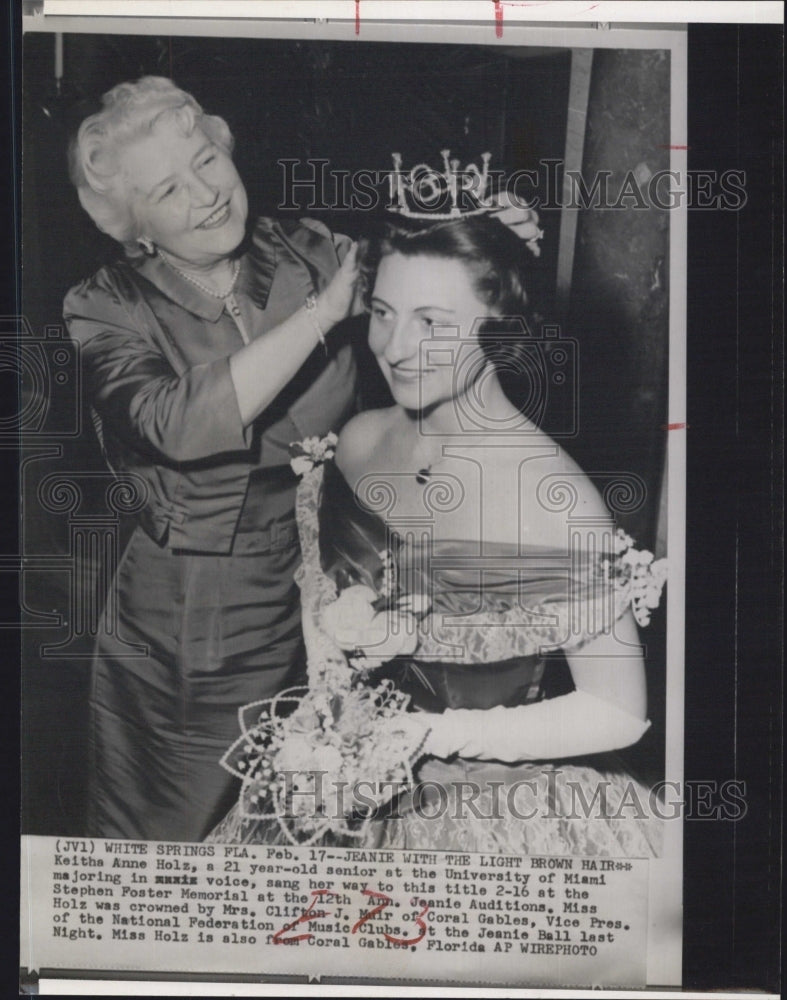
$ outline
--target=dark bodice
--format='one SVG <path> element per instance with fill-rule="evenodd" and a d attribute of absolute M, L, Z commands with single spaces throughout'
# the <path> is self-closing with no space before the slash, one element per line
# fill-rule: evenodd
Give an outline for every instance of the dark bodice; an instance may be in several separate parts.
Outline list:
<path fill-rule="evenodd" d="M 433 712 L 449 708 L 484 708 L 518 705 L 541 698 L 546 661 L 563 657 L 540 647 L 551 645 L 546 635 L 557 618 L 548 614 L 549 607 L 565 606 L 571 581 L 565 554 L 538 546 L 524 552 L 502 542 L 484 546 L 483 558 L 476 543 L 455 540 L 413 541 L 392 530 L 378 514 L 362 506 L 334 462 L 325 464 L 319 514 L 320 559 L 323 571 L 334 580 L 339 590 L 359 583 L 382 592 L 387 550 L 395 567 L 395 587 L 398 594 L 421 592 L 430 597 L 430 613 L 422 624 L 422 640 L 412 656 L 400 656 L 375 672 L 375 678 L 390 676 L 412 696 L 414 705 Z M 448 631 L 435 623 L 450 621 Z M 429 639 L 429 623 L 436 625 Z"/>

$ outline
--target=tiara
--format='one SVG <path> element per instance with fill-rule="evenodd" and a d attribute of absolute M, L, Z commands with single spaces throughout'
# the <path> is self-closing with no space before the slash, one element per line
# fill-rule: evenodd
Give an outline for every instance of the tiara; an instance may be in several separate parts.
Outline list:
<path fill-rule="evenodd" d="M 488 191 L 490 182 L 489 167 L 492 153 L 486 152 L 481 155 L 482 168 L 472 162 L 461 168 L 459 159 L 450 159 L 450 150 L 444 149 L 441 153 L 443 164 L 442 172 L 426 163 L 418 163 L 407 172 L 402 169 L 402 157 L 400 153 L 392 153 L 393 169 L 389 176 L 390 211 L 410 218 L 431 220 L 452 219 L 487 213 L 497 208 Z"/>

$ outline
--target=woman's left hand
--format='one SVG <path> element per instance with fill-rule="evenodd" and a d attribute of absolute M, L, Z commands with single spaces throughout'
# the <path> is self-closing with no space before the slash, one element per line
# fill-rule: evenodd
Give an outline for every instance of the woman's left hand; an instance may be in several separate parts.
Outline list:
<path fill-rule="evenodd" d="M 543 231 L 538 227 L 539 217 L 534 209 L 508 192 L 504 190 L 496 195 L 494 199 L 498 207 L 494 211 L 494 215 L 507 226 L 520 238 L 526 241 L 528 247 L 536 257 L 540 255 L 540 249 L 538 242 L 543 236 Z"/>

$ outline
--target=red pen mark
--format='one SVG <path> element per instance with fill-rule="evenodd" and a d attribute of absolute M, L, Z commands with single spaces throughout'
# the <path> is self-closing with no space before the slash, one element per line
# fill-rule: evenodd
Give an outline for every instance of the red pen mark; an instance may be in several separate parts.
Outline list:
<path fill-rule="evenodd" d="M 363 888 L 363 894 L 374 898 L 381 898 L 383 902 L 374 907 L 360 918 L 352 927 L 351 933 L 355 934 L 364 923 L 386 908 L 391 902 L 391 897 L 384 893 Z"/>
<path fill-rule="evenodd" d="M 311 890 L 312 899 L 309 905 L 297 919 L 286 924 L 271 937 L 272 944 L 290 944 L 311 940 L 314 936 L 311 931 L 284 937 L 301 923 L 307 923 L 329 916 L 329 910 L 314 910 L 319 898 L 326 896 L 337 896 L 335 892 L 327 889 Z M 424 906 L 414 919 L 421 932 L 412 937 L 398 937 L 383 930 L 383 935 L 389 943 L 400 946 L 414 947 L 426 936 L 428 928 L 423 918 L 429 910 L 429 904 L 423 901 L 412 899 L 411 905 L 417 902 Z M 352 927 L 351 933 L 356 934 L 362 925 L 376 916 L 392 903 L 392 898 L 385 893 L 364 888 L 362 894 L 381 901 L 360 917 Z"/>
<path fill-rule="evenodd" d="M 564 0 L 493 0 L 495 9 L 496 33 L 497 37 L 502 37 L 503 33 L 503 7 L 537 7 L 554 6 L 558 3 L 564 3 Z M 573 13 L 576 17 L 594 10 L 601 5 L 598 3 L 593 3 L 587 7 Z"/>
<path fill-rule="evenodd" d="M 689 425 L 687 423 L 679 422 L 677 423 L 672 423 L 661 425 L 661 429 L 668 431 L 684 429 L 688 429 Z"/>
<path fill-rule="evenodd" d="M 358 35 L 360 34 L 360 26 L 361 22 L 360 7 L 360 0 L 355 0 L 355 34 Z"/>
<path fill-rule="evenodd" d="M 673 145 L 661 144 L 657 147 L 662 149 L 679 150 L 689 150 L 691 146 L 685 145 Z"/>
<path fill-rule="evenodd" d="M 407 946 L 413 946 L 420 942 L 427 933 L 427 927 L 425 923 L 422 919 L 429 909 L 429 904 L 424 904 L 423 908 L 416 918 L 416 922 L 421 929 L 420 934 L 412 938 L 398 938 L 386 933 L 384 935 L 388 941 L 396 945 Z"/>
<path fill-rule="evenodd" d="M 312 890 L 313 899 L 304 912 L 295 920 L 287 924 L 273 935 L 272 944 L 289 944 L 304 940 L 310 940 L 313 936 L 312 932 L 308 932 L 287 938 L 281 937 L 299 924 L 322 918 L 328 915 L 328 911 L 322 911 L 312 912 L 320 896 L 327 895 L 336 895 L 332 891 L 325 889 Z"/>
<path fill-rule="evenodd" d="M 413 946 L 420 942 L 427 933 L 427 928 L 423 918 L 429 908 L 428 904 L 424 904 L 423 908 L 416 918 L 416 922 L 420 928 L 420 932 L 417 936 L 410 938 L 400 938 L 383 931 L 383 936 L 392 944 L 406 947 Z M 392 902 L 391 897 L 382 892 L 370 890 L 366 888 L 362 890 L 363 894 L 376 899 L 382 899 L 382 902 L 365 914 L 353 925 L 351 933 L 356 933 L 363 924 L 384 910 Z"/>
<path fill-rule="evenodd" d="M 503 9 L 501 0 L 494 0 L 495 33 L 497 38 L 503 38 Z"/>

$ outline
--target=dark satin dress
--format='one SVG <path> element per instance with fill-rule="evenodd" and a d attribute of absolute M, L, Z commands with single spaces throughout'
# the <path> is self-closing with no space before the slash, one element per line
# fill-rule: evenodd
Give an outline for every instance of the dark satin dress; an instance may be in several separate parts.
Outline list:
<path fill-rule="evenodd" d="M 231 555 L 178 551 L 175 555 L 151 539 L 138 527 L 124 554 L 115 583 L 120 599 L 119 630 L 125 642 L 140 642 L 149 653 L 132 659 L 108 631 L 98 636 L 91 691 L 92 831 L 101 836 L 180 841 L 200 840 L 232 803 L 238 789 L 216 762 L 237 728 L 237 708 L 263 691 L 268 696 L 298 680 L 303 664 L 298 591 L 293 578 L 300 556 L 292 510 L 293 475 L 288 466 L 265 471 L 252 478 Z"/>
<path fill-rule="evenodd" d="M 571 633 L 571 603 L 600 598 L 592 557 L 539 546 L 484 545 L 458 540 L 430 540 L 424 531 L 393 530 L 377 513 L 363 506 L 332 461 L 304 476 L 295 504 L 305 560 L 298 574 L 304 614 L 319 631 L 321 607 L 343 589 L 360 583 L 381 594 L 384 574 L 390 572 L 389 552 L 396 567 L 395 593 L 428 593 L 432 605 L 420 626 L 418 646 L 412 656 L 399 656 L 368 676 L 373 684 L 386 676 L 410 695 L 410 709 L 433 714 L 456 708 L 480 710 L 526 706 L 544 696 L 545 681 L 560 648 L 582 641 Z M 659 853 L 661 823 L 648 810 L 648 790 L 633 780 L 616 754 L 602 754 L 586 760 L 516 762 L 423 758 L 417 768 L 418 788 L 369 825 L 364 840 L 351 839 L 344 845 L 519 854 L 576 854 L 650 857 Z M 217 842 L 277 842 L 283 840 L 277 820 L 245 818 L 237 804 L 208 839 Z M 602 785 L 610 815 L 585 817 L 577 810 L 577 794 L 589 800 Z M 615 813 L 634 788 L 644 810 L 637 815 Z M 321 651 L 309 649 L 309 672 L 322 673 Z M 477 788 L 473 811 L 461 806 L 468 787 Z M 325 843 L 345 843 L 328 832 Z"/>
<path fill-rule="evenodd" d="M 410 695 L 412 708 L 438 713 L 450 708 L 486 709 L 499 705 L 509 707 L 529 703 L 542 697 L 541 686 L 547 659 L 539 650 L 491 661 L 487 635 L 472 625 L 473 613 L 507 613 L 530 594 L 542 600 L 565 598 L 566 565 L 560 553 L 544 550 L 542 564 L 526 581 L 505 568 L 494 568 L 515 556 L 510 545 L 486 543 L 483 558 L 467 543 L 447 539 L 426 544 L 391 530 L 380 516 L 362 506 L 334 462 L 325 465 L 318 519 L 321 569 L 335 582 L 339 591 L 360 582 L 379 592 L 384 568 L 379 553 L 390 549 L 397 565 L 397 587 L 401 594 L 419 592 L 429 595 L 432 619 L 442 616 L 468 617 L 464 637 L 455 644 L 444 643 L 445 660 L 436 649 L 427 654 L 423 640 L 415 658 L 399 658 L 375 672 L 375 679 L 390 677 Z"/>
<path fill-rule="evenodd" d="M 98 417 L 105 456 L 113 471 L 132 474 L 145 485 L 146 502 L 111 586 L 96 643 L 90 699 L 88 835 L 146 840 L 200 841 L 237 796 L 237 782 L 217 765 L 223 749 L 236 733 L 238 707 L 254 698 L 272 694 L 300 678 L 304 663 L 298 590 L 293 577 L 301 557 L 293 507 L 297 480 L 289 465 L 289 442 L 339 427 L 352 412 L 356 390 L 350 346 L 334 343 L 330 357 L 319 347 L 271 406 L 249 427 L 242 427 L 227 358 L 243 346 L 242 331 L 219 300 L 213 300 L 153 258 L 136 263 L 118 262 L 71 291 L 64 310 L 71 334 L 80 344 L 90 401 Z M 321 287 L 338 266 L 339 253 L 325 227 L 281 226 L 262 219 L 251 251 L 243 257 L 235 292 L 250 339 L 261 337 L 300 308 L 308 291 Z"/>

